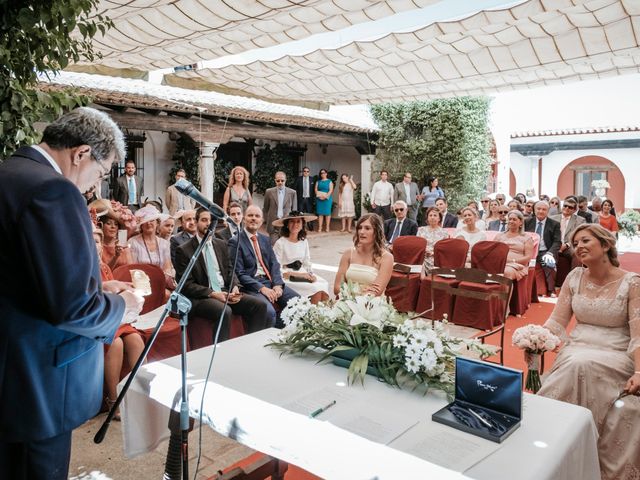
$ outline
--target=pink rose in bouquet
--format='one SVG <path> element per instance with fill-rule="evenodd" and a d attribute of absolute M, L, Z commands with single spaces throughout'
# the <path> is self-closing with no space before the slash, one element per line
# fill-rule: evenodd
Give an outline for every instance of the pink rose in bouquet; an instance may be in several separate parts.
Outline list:
<path fill-rule="evenodd" d="M 529 324 L 514 331 L 512 338 L 513 345 L 525 351 L 528 365 L 528 369 L 526 381 L 526 388 L 536 394 L 541 387 L 541 383 L 539 371 L 541 355 L 546 351 L 550 351 L 554 350 L 559 346 L 561 342 L 560 338 L 552 333 L 546 328 L 542 326 L 533 324 Z"/>

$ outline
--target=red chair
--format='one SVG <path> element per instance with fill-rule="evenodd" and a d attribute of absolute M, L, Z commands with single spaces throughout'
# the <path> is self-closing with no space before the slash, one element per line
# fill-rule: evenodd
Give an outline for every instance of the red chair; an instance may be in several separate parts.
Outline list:
<path fill-rule="evenodd" d="M 215 333 L 212 321 L 202 317 L 190 317 L 187 329 L 187 333 L 189 340 L 190 350 L 194 350 L 212 345 Z M 231 314 L 230 338 L 235 338 L 244 335 L 246 332 L 243 316 Z"/>
<path fill-rule="evenodd" d="M 508 302 L 504 303 L 497 297 L 489 295 L 493 292 L 505 290 L 502 284 L 465 282 L 460 283 L 458 287 L 461 291 L 465 289 L 486 294 L 486 300 L 480 297 L 474 298 L 456 298 L 451 319 L 452 323 L 484 330 L 489 330 L 504 322 L 505 312 L 508 306 Z M 480 241 L 474 245 L 471 251 L 471 267 L 493 275 L 503 275 L 506 264 L 509 248 L 505 243 L 493 241 Z"/>
<path fill-rule="evenodd" d="M 166 282 L 164 273 L 161 268 L 155 265 L 147 264 L 131 264 L 118 267 L 113 271 L 114 279 L 129 282 L 131 281 L 130 271 L 135 269 L 142 270 L 149 276 L 151 287 L 151 294 L 145 297 L 145 302 L 141 313 L 143 314 L 158 308 L 164 304 Z M 180 326 L 178 320 L 168 317 L 159 332 L 154 343 L 147 356 L 147 360 L 150 362 L 156 361 L 180 354 L 181 344 Z M 154 329 L 141 330 L 145 344 L 150 338 Z"/>
<path fill-rule="evenodd" d="M 526 311 L 531 303 L 531 292 L 535 277 L 535 261 L 537 254 L 539 243 L 539 236 L 534 232 L 525 232 L 533 241 L 533 251 L 532 258 L 528 267 L 528 275 L 514 283 L 513 293 L 510 302 L 510 313 L 514 315 L 523 315 Z"/>
<path fill-rule="evenodd" d="M 424 313 L 425 318 L 441 319 L 445 313 L 450 319 L 453 309 L 453 296 L 440 292 L 440 294 L 432 300 L 432 277 L 429 276 L 421 281 L 419 294 L 416 309 L 416 313 L 425 312 L 432 309 L 429 313 Z M 464 267 L 469 247 L 467 240 L 456 238 L 450 238 L 438 241 L 434 246 L 434 266 L 442 268 L 460 268 Z M 456 280 L 443 277 L 437 277 L 436 281 L 457 286 Z"/>
<path fill-rule="evenodd" d="M 566 257 L 562 255 L 558 255 L 557 268 L 555 283 L 555 286 L 561 288 L 566 278 L 572 269 L 572 259 Z"/>
<path fill-rule="evenodd" d="M 481 302 L 490 303 L 497 301 L 503 305 L 502 316 L 497 324 L 488 329 L 475 328 L 472 337 L 481 340 L 483 344 L 486 337 L 499 333 L 500 337 L 499 352 L 501 365 L 504 360 L 504 330 L 507 314 L 507 304 L 512 293 L 513 285 L 512 280 L 500 274 L 493 274 L 474 268 L 440 269 L 432 270 L 431 275 L 434 280 L 431 285 L 433 290 L 439 290 L 451 296 L 458 297 L 454 303 L 454 309 L 468 300 L 477 300 Z M 445 275 L 451 277 L 457 282 L 448 284 L 434 279 Z M 451 324 L 469 326 L 465 323 L 458 323 L 455 313 L 451 320 Z M 480 287 L 491 287 L 485 290 L 478 288 L 470 289 L 467 285 L 472 285 Z"/>
<path fill-rule="evenodd" d="M 401 312 L 411 312 L 415 311 L 420 287 L 420 273 L 405 273 L 394 270 L 390 281 L 385 291 L 385 295 L 391 298 L 396 309 Z M 393 242 L 393 255 L 395 263 L 401 264 L 409 266 L 414 265 L 423 265 L 427 242 L 425 238 L 414 236 L 400 236 Z"/>

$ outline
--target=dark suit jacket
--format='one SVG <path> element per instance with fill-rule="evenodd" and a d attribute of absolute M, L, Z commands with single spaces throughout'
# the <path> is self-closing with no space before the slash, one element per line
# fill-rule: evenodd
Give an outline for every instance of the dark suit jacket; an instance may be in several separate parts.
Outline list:
<path fill-rule="evenodd" d="M 544 242 L 547 247 L 547 253 L 550 253 L 557 259 L 559 249 L 561 245 L 561 232 L 560 223 L 548 217 L 546 221 L 543 233 L 543 238 Z M 530 232 L 535 232 L 538 219 L 534 216 L 525 221 L 525 231 Z"/>
<path fill-rule="evenodd" d="M 172 263 L 175 269 L 176 262 L 176 258 L 175 257 L 177 248 L 192 238 L 187 232 L 183 231 L 174 235 L 170 239 L 170 255 Z"/>
<path fill-rule="evenodd" d="M 487 230 L 492 231 L 499 231 L 500 229 L 500 220 L 494 220 L 490 221 L 487 227 Z M 508 230 L 508 224 L 505 224 L 505 232 L 507 228 Z"/>
<path fill-rule="evenodd" d="M 223 228 L 216 231 L 215 234 L 216 238 L 223 240 L 227 243 L 232 237 L 233 236 L 229 227 L 228 226 Z"/>
<path fill-rule="evenodd" d="M 239 234 L 233 237 L 228 243 L 229 253 L 230 257 L 234 256 L 237 242 L 240 241 L 239 253 L 235 271 L 239 280 L 243 290 L 252 293 L 257 293 L 265 285 L 258 281 L 255 277 L 257 270 L 257 260 L 250 240 L 243 229 Z M 262 234 L 258 234 L 258 242 L 265 265 L 269 271 L 272 286 L 280 285 L 284 286 L 279 263 L 274 252 L 268 237 Z"/>
<path fill-rule="evenodd" d="M 116 185 L 114 191 L 114 196 L 115 200 L 116 200 L 124 205 L 129 205 L 129 201 L 128 180 L 126 175 L 121 175 L 117 180 Z M 136 204 L 141 206 L 141 197 L 143 193 L 143 189 L 142 180 L 136 175 L 133 176 L 136 187 Z"/>
<path fill-rule="evenodd" d="M 400 231 L 399 236 L 415 235 L 417 234 L 418 226 L 416 222 L 408 218 L 405 218 L 402 224 Z M 391 237 L 396 226 L 396 219 L 392 218 L 384 222 L 384 231 L 387 242 L 391 241 Z"/>
<path fill-rule="evenodd" d="M 207 299 L 212 292 L 212 290 L 209 286 L 209 279 L 204 258 L 204 254 L 201 254 L 194 265 L 193 269 L 183 288 L 184 295 L 191 299 Z M 225 242 L 216 238 L 212 238 L 212 243 L 221 274 L 224 280 L 223 291 L 228 291 L 230 285 L 233 278 L 233 284 L 240 287 L 237 277 L 232 273 L 227 246 Z M 176 279 L 179 281 L 199 244 L 198 238 L 194 236 L 193 238 L 179 246 L 176 250 Z"/>
<path fill-rule="evenodd" d="M 297 195 L 297 199 L 299 204 L 303 198 L 303 176 L 299 176 L 296 180 L 295 189 Z M 310 175 L 309 178 L 309 196 L 312 200 L 315 196 L 315 189 L 314 191 L 315 183 L 313 179 Z"/>
<path fill-rule="evenodd" d="M 32 147 L 22 147 L 0 166 L 0 323 L 0 442 L 18 442 L 46 439 L 70 431 L 98 413 L 102 399 L 104 344 L 111 341 L 124 313 L 125 304 L 120 296 L 103 293 L 98 259 L 85 200 L 74 184 L 55 171 L 45 157 Z"/>
<path fill-rule="evenodd" d="M 458 218 L 456 215 L 452 214 L 448 211 L 443 219 L 442 226 L 444 228 L 456 228 L 458 223 Z"/>

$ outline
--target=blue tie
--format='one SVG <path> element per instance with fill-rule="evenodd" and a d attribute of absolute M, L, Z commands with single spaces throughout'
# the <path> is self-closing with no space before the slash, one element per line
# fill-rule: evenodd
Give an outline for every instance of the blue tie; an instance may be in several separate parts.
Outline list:
<path fill-rule="evenodd" d="M 398 222 L 397 220 L 396 225 L 391 238 L 390 243 L 393 243 L 395 239 L 399 236 L 401 224 L 403 222 Z"/>
<path fill-rule="evenodd" d="M 136 196 L 135 195 L 135 186 L 133 177 L 129 177 L 128 183 L 128 187 L 129 199 L 128 201 L 129 205 L 133 205 L 136 203 L 135 200 Z"/>
<path fill-rule="evenodd" d="M 543 223 L 540 221 L 539 220 L 537 224 L 536 231 L 535 231 L 542 239 L 543 231 Z"/>
<path fill-rule="evenodd" d="M 218 263 L 214 253 L 212 245 L 210 243 L 205 246 L 205 261 L 211 289 L 216 292 L 220 292 L 221 290 L 220 284 L 218 278 L 217 272 L 219 271 Z"/>

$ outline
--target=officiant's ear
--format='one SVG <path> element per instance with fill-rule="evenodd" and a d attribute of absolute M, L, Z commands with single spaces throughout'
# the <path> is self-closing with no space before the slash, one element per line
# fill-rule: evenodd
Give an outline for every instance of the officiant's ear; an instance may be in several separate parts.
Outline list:
<path fill-rule="evenodd" d="M 91 146 L 84 144 L 79 146 L 71 148 L 72 163 L 77 166 L 83 161 L 91 160 Z"/>

